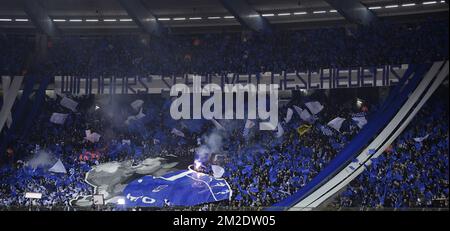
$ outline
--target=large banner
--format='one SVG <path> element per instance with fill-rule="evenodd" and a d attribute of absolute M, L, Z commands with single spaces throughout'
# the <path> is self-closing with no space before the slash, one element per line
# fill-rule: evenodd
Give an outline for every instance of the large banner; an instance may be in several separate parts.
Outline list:
<path fill-rule="evenodd" d="M 232 192 L 227 182 L 223 179 L 215 178 L 209 175 L 189 170 L 182 170 L 169 173 L 159 177 L 149 176 L 145 176 L 129 183 L 124 190 L 125 202 L 125 206 L 136 207 L 152 207 L 175 206 L 190 206 L 230 199 Z"/>
<path fill-rule="evenodd" d="M 408 65 L 384 65 L 386 66 L 366 67 L 355 67 L 343 69 L 335 68 L 325 68 L 313 71 L 301 71 L 274 73 L 268 72 L 262 73 L 240 74 L 233 73 L 223 74 L 211 74 L 201 75 L 202 79 L 202 85 L 213 83 L 217 84 L 222 87 L 226 84 L 279 84 L 281 90 L 320 89 L 352 88 L 361 87 L 374 87 L 395 85 L 408 67 Z M 182 83 L 192 87 L 194 75 L 188 74 L 184 75 L 159 75 L 137 76 L 98 76 L 94 77 L 78 76 L 55 76 L 55 81 L 54 90 L 59 93 L 86 94 L 119 94 L 160 93 L 164 91 L 168 91 L 176 84 Z"/>

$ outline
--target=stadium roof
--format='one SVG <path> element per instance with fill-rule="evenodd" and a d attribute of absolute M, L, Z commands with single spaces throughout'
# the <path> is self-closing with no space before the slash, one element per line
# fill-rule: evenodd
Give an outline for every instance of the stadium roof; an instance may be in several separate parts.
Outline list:
<path fill-rule="evenodd" d="M 88 31 L 93 29 L 97 31 L 115 29 L 122 29 L 128 31 L 138 31 L 140 26 L 135 15 L 131 15 L 124 7 L 120 0 L 39 0 L 38 1 L 44 12 L 57 28 L 63 31 Z M 230 12 L 229 8 L 225 7 L 223 2 L 234 2 L 231 0 L 137 0 L 144 11 L 149 13 L 158 24 L 165 28 L 177 29 L 190 28 L 214 28 L 227 27 L 240 29 L 243 22 L 234 16 L 239 12 Z M 247 0 L 246 4 L 260 16 L 271 25 L 279 26 L 308 24 L 313 25 L 319 23 L 342 22 L 345 18 L 342 9 L 336 9 L 330 5 L 328 0 Z M 357 0 L 372 13 L 379 17 L 444 12 L 448 14 L 448 5 L 447 1 L 383 0 Z M 0 29 L 18 29 L 33 30 L 36 26 L 30 13 L 25 10 L 26 0 L 0 0 Z"/>

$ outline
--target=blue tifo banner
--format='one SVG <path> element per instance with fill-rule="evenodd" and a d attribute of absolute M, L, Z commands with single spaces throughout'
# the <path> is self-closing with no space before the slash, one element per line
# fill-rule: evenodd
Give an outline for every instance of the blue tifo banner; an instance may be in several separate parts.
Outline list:
<path fill-rule="evenodd" d="M 230 199 L 232 194 L 231 188 L 224 179 L 217 179 L 209 175 L 189 170 L 182 170 L 169 173 L 159 177 L 149 176 L 145 176 L 129 183 L 124 190 L 125 202 L 125 207 L 164 207 L 165 201 L 169 202 L 171 206 L 191 206 Z"/>

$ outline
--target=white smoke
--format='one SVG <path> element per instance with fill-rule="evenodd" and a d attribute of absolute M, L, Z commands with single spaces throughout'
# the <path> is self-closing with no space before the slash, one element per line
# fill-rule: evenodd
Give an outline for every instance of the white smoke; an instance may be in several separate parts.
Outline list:
<path fill-rule="evenodd" d="M 196 160 L 201 161 L 199 162 L 204 162 L 208 161 L 212 153 L 217 153 L 222 151 L 223 143 L 223 133 L 217 130 L 214 130 L 211 134 L 203 136 L 202 139 L 205 142 L 195 150 L 196 154 Z"/>
<path fill-rule="evenodd" d="M 26 165 L 34 169 L 40 167 L 50 167 L 56 162 L 54 157 L 52 154 L 52 153 L 42 150 L 37 153 L 29 160 L 27 161 Z"/>

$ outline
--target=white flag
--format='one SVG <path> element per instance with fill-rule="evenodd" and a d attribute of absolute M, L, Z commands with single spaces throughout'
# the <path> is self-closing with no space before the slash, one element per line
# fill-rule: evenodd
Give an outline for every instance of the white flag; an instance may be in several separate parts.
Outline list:
<path fill-rule="evenodd" d="M 288 107 L 286 116 L 285 121 L 287 123 L 292 119 L 293 111 L 290 107 L 289 109 Z"/>
<path fill-rule="evenodd" d="M 132 108 L 136 111 L 137 111 L 143 106 L 144 102 L 144 101 L 139 99 L 134 101 L 130 104 Z"/>
<path fill-rule="evenodd" d="M 178 130 L 179 129 L 173 128 L 171 131 L 171 133 L 177 135 L 178 136 L 185 137 L 184 133 L 183 132 Z"/>
<path fill-rule="evenodd" d="M 295 106 L 293 106 L 296 111 L 302 120 L 309 122 L 312 120 L 312 116 L 306 109 L 304 110 L 299 107 L 294 105 Z"/>
<path fill-rule="evenodd" d="M 211 165 L 211 168 L 213 172 L 213 176 L 216 178 L 221 178 L 223 175 L 225 171 L 223 167 L 216 165 Z"/>
<path fill-rule="evenodd" d="M 57 113 L 53 113 L 50 119 L 50 122 L 57 124 L 62 124 L 60 125 L 64 124 L 65 121 L 68 115 L 68 114 Z"/>
<path fill-rule="evenodd" d="M 332 131 L 327 127 L 322 125 L 321 124 L 320 129 L 322 133 L 323 134 L 327 136 L 331 136 L 333 134 Z"/>
<path fill-rule="evenodd" d="M 359 116 L 361 117 L 352 117 L 352 120 L 356 122 L 358 127 L 361 129 L 366 123 L 367 125 L 367 121 L 365 117 L 363 116 Z"/>
<path fill-rule="evenodd" d="M 276 137 L 278 138 L 282 137 L 284 133 L 284 129 L 282 127 L 280 123 L 278 123 Z"/>
<path fill-rule="evenodd" d="M 417 142 L 421 142 L 429 137 L 429 134 L 425 135 L 427 136 L 414 138 L 412 139 Z"/>
<path fill-rule="evenodd" d="M 93 143 L 98 142 L 101 136 L 100 134 L 96 133 L 97 132 L 91 133 L 91 131 L 89 130 L 85 130 L 86 137 L 84 138 L 87 140 Z"/>
<path fill-rule="evenodd" d="M 302 110 L 300 114 L 301 119 L 308 122 L 312 121 L 312 119 L 313 119 L 311 114 L 305 109 L 306 110 Z"/>
<path fill-rule="evenodd" d="M 213 118 L 211 120 L 217 129 L 221 130 L 225 130 L 225 128 L 217 121 Z"/>
<path fill-rule="evenodd" d="M 345 120 L 345 119 L 340 117 L 336 117 L 336 118 L 330 121 L 327 125 L 333 128 L 338 131 L 340 131 L 340 129 L 342 125 L 342 124 Z"/>
<path fill-rule="evenodd" d="M 311 102 L 305 103 L 305 105 L 309 110 L 311 113 L 315 115 L 319 113 L 324 108 L 323 105 L 321 105 L 318 101 L 315 101 Z"/>
<path fill-rule="evenodd" d="M 63 98 L 60 102 L 60 103 L 62 106 L 67 108 L 73 111 L 74 113 L 76 110 L 76 108 L 78 104 L 77 102 L 69 98 L 65 97 L 63 97 Z"/>
<path fill-rule="evenodd" d="M 65 166 L 63 164 L 59 158 L 58 160 L 49 170 L 50 172 L 59 173 L 67 173 Z"/>
<path fill-rule="evenodd" d="M 299 107 L 294 105 L 295 106 L 293 106 L 298 115 L 300 115 L 302 111 L 303 110 Z"/>

